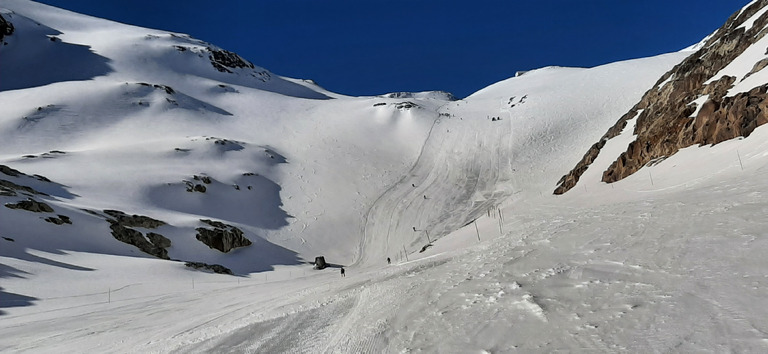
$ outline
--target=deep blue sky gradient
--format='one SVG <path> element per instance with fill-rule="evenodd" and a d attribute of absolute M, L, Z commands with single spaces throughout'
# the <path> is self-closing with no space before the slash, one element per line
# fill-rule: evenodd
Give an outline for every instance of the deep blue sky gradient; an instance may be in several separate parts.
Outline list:
<path fill-rule="evenodd" d="M 513 76 L 515 72 L 550 65 L 590 67 L 620 60 L 650 56 L 678 50 L 695 43 L 721 26 L 731 14 L 747 4 L 750 0 L 525 0 L 436 1 L 432 0 L 244 0 L 222 1 L 176 0 L 42 0 L 40 2 L 82 13 L 139 26 L 184 33 L 235 52 L 254 63 L 280 75 L 313 80 L 331 91 L 351 95 L 372 95 L 398 91 L 446 90 L 462 98 L 490 84 Z"/>

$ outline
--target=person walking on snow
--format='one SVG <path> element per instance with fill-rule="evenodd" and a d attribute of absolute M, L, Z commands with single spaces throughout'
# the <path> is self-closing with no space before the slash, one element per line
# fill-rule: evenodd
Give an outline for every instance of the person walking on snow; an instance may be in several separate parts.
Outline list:
<path fill-rule="evenodd" d="M 388 256 L 387 259 L 388 264 L 391 264 L 391 260 Z"/>
<path fill-rule="evenodd" d="M 345 269 L 342 267 L 340 270 L 341 277 L 345 277 Z"/>

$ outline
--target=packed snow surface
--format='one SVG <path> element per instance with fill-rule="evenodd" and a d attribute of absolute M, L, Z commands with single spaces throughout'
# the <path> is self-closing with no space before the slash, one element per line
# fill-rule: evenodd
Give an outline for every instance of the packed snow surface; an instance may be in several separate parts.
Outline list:
<path fill-rule="evenodd" d="M 1 177 L 49 194 L 35 197 L 71 218 L 72 226 L 43 222 L 45 215 L 1 207 L 0 216 L 0 352 L 232 352 L 447 353 L 550 352 L 763 352 L 768 350 L 768 274 L 768 226 L 765 220 L 768 161 L 768 130 L 759 127 L 750 137 L 707 147 L 691 147 L 610 186 L 599 181 L 601 173 L 632 138 L 634 119 L 603 151 L 574 189 L 563 196 L 550 195 L 558 180 L 576 160 L 669 69 L 686 57 L 684 52 L 584 69 L 548 67 L 494 84 L 460 101 L 442 93 L 397 94 L 374 97 L 347 97 L 328 92 L 308 81 L 283 78 L 255 66 L 216 70 L 206 51 L 221 49 L 185 36 L 112 23 L 21 0 L 2 0 L 0 6 L 18 31 L 0 51 L 0 59 L 14 50 L 62 52 L 88 70 L 36 76 L 0 65 L 0 162 L 27 175 Z M 173 259 L 223 264 L 233 270 L 235 276 L 193 271 L 182 263 L 153 258 L 113 238 L 101 213 L 105 208 L 151 216 L 167 223 L 155 230 L 173 241 L 168 254 Z M 208 248 L 193 237 L 202 217 L 238 226 L 254 244 L 225 254 Z M 196 175 L 212 178 L 205 193 L 184 191 Z M 335 266 L 319 271 L 306 263 L 323 254 Z M 26 199 L 3 196 L 3 204 Z"/>

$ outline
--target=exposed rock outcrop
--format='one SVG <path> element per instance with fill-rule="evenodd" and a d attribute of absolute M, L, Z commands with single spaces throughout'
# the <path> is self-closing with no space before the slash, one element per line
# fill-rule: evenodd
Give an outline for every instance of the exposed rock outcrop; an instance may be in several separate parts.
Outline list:
<path fill-rule="evenodd" d="M 233 272 L 229 269 L 221 265 L 217 264 L 208 264 L 200 262 L 185 262 L 185 266 L 190 267 L 195 269 L 199 269 L 208 270 L 218 274 L 226 274 L 233 275 Z"/>
<path fill-rule="evenodd" d="M 713 77 L 751 46 L 765 36 L 768 31 L 765 27 L 768 23 L 768 12 L 760 14 L 751 27 L 741 25 L 768 4 L 768 0 L 759 0 L 729 18 L 725 25 L 712 35 L 701 48 L 663 76 L 652 89 L 645 93 L 641 101 L 626 114 L 595 144 L 588 151 L 574 169 L 561 178 L 554 193 L 561 194 L 571 189 L 597 156 L 607 140 L 617 136 L 632 118 L 637 117 L 634 133 L 637 137 L 603 174 L 602 181 L 609 183 L 621 180 L 635 172 L 650 162 L 666 158 L 683 148 L 697 144 L 701 145 L 714 144 L 741 136 L 748 137 L 756 127 L 768 122 L 766 115 L 766 86 L 762 85 L 726 98 L 727 91 L 736 83 L 736 78 L 727 76 L 717 78 Z M 762 60 L 754 64 L 751 75 L 767 67 L 768 63 Z M 706 96 L 706 100 L 698 111 L 695 100 Z"/>
<path fill-rule="evenodd" d="M 49 217 L 45 219 L 43 219 L 47 222 L 52 223 L 57 225 L 72 224 L 71 220 L 68 216 L 59 214 L 57 217 Z"/>
<path fill-rule="evenodd" d="M 412 102 L 408 101 L 404 102 L 403 102 L 395 104 L 395 108 L 399 110 L 408 110 L 412 108 L 420 108 L 420 106 Z"/>
<path fill-rule="evenodd" d="M 9 203 L 5 204 L 6 207 L 12 209 L 20 209 L 29 211 L 34 212 L 43 212 L 50 213 L 54 211 L 50 206 L 42 202 L 39 202 L 29 197 L 27 200 L 20 201 L 16 203 Z"/>
<path fill-rule="evenodd" d="M 146 236 L 153 245 L 157 247 L 163 248 L 167 248 L 171 246 L 171 240 L 160 234 L 152 232 L 148 232 Z"/>
<path fill-rule="evenodd" d="M 254 69 L 255 66 L 235 53 L 221 49 L 217 50 L 212 48 L 208 48 L 210 53 L 209 58 L 212 64 L 218 71 L 223 72 L 232 73 L 229 69 L 242 68 L 247 68 Z"/>
<path fill-rule="evenodd" d="M 8 21 L 1 15 L 0 16 L 0 41 L 2 41 L 3 40 L 5 36 L 12 35 L 14 31 L 14 27 L 13 24 Z"/>
<path fill-rule="evenodd" d="M 47 194 L 38 191 L 30 187 L 26 186 L 19 185 L 10 181 L 4 179 L 0 179 L 0 195 L 7 196 L 16 196 L 17 191 L 28 193 L 28 194 L 47 195 Z"/>
<path fill-rule="evenodd" d="M 129 215 L 121 211 L 115 210 L 104 210 L 104 213 L 113 218 L 107 220 L 110 224 L 111 232 L 114 238 L 122 242 L 136 246 L 143 252 L 162 259 L 169 259 L 167 248 L 171 246 L 171 241 L 167 238 L 160 234 L 151 232 L 147 233 L 146 237 L 139 231 L 131 228 L 136 227 L 153 229 L 166 224 L 165 222 L 146 216 L 140 215 Z"/>
<path fill-rule="evenodd" d="M 9 176 L 16 177 L 17 177 L 24 174 L 17 170 L 16 170 L 5 165 L 0 165 L 0 172 Z"/>
<path fill-rule="evenodd" d="M 48 194 L 38 191 L 28 186 L 20 185 L 9 180 L 4 179 L 0 179 L 0 196 L 16 196 L 18 192 L 28 195 L 41 195 L 48 196 Z M 30 176 L 5 165 L 0 165 L 0 173 L 13 177 L 29 177 L 41 181 L 50 183 L 52 180 L 40 175 L 34 175 Z"/>
<path fill-rule="evenodd" d="M 144 228 L 153 229 L 166 224 L 165 222 L 141 215 L 128 215 L 122 211 L 114 210 L 104 210 L 104 213 L 114 218 L 116 222 L 123 226 L 132 227 L 140 227 Z"/>
<path fill-rule="evenodd" d="M 201 221 L 215 228 L 211 229 L 201 227 L 196 229 L 198 233 L 197 232 L 196 238 L 211 248 L 216 249 L 222 252 L 227 253 L 235 248 L 248 246 L 252 244 L 251 241 L 244 237 L 244 233 L 236 227 L 219 222 L 205 219 L 201 219 Z"/>
<path fill-rule="evenodd" d="M 149 242 L 141 232 L 127 227 L 114 220 L 108 220 L 110 223 L 110 227 L 114 238 L 122 242 L 135 246 L 146 253 L 162 259 L 169 259 L 168 252 L 165 248 L 170 246 L 170 240 L 158 234 L 151 233 L 150 240 Z"/>

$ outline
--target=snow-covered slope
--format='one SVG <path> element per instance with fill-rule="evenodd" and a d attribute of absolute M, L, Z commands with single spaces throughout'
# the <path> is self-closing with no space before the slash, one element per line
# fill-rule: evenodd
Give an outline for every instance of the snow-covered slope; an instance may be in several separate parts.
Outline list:
<path fill-rule="evenodd" d="M 0 351 L 7 352 L 566 352 L 766 351 L 765 268 L 764 171 L 768 166 L 768 146 L 762 126 L 749 139 L 729 141 L 712 147 L 684 149 L 651 170 L 607 186 L 597 176 L 633 138 L 630 128 L 607 142 L 578 187 L 562 197 L 550 192 L 573 163 L 667 71 L 691 54 L 687 51 L 589 68 L 546 67 L 491 85 L 460 101 L 443 92 L 397 93 L 373 97 L 347 97 L 326 91 L 309 81 L 280 77 L 218 47 L 182 35 L 118 24 L 22 0 L 0 0 L 0 14 L 15 27 L 0 48 L 0 297 Z M 237 277 L 214 274 L 161 258 L 191 262 L 190 266 L 232 271 Z M 323 254 L 332 267 L 319 272 L 306 263 Z M 338 278 L 337 266 L 347 266 L 347 278 Z M 66 62 L 68 71 L 50 69 Z"/>
<path fill-rule="evenodd" d="M 554 193 L 561 194 L 573 188 L 598 154 L 605 142 L 614 137 L 633 119 L 634 137 L 618 156 L 613 156 L 614 162 L 604 170 L 600 180 L 609 183 L 620 180 L 647 166 L 654 165 L 675 154 L 681 149 L 697 144 L 701 146 L 717 144 L 734 138 L 747 137 L 758 127 L 768 122 L 764 107 L 768 98 L 767 74 L 763 70 L 768 64 L 768 55 L 763 49 L 768 42 L 766 36 L 768 25 L 768 1 L 753 1 L 728 19 L 724 25 L 701 43 L 691 48 L 696 51 L 661 77 L 636 105 L 620 118 L 584 155 L 575 168 L 561 179 Z"/>
<path fill-rule="evenodd" d="M 436 114 L 433 107 L 442 102 L 432 99 L 419 109 L 399 108 L 399 99 L 371 98 L 327 100 L 326 92 L 307 83 L 278 77 L 226 51 L 179 34 L 159 32 L 95 19 L 29 2 L 8 1 L 3 15 L 15 25 L 15 32 L 6 38 L 0 69 L 4 87 L 0 130 L 4 143 L 2 162 L 25 173 L 45 176 L 64 186 L 70 198 L 45 198 L 58 213 L 71 217 L 72 225 L 37 223 L 38 215 L 16 210 L 4 210 L 3 219 L 26 218 L 26 222 L 5 222 L 4 232 L 16 235 L 35 223 L 40 236 L 28 238 L 30 248 L 52 249 L 49 242 L 39 242 L 49 234 L 72 234 L 89 239 L 111 239 L 109 225 L 102 217 L 81 211 L 118 210 L 148 216 L 168 223 L 156 231 L 171 240 L 169 258 L 222 264 L 241 274 L 268 269 L 275 264 L 296 264 L 302 261 L 295 252 L 308 259 L 323 253 L 339 264 L 352 261 L 366 203 L 409 169 Z M 256 245 L 225 256 L 195 240 L 195 228 L 204 226 L 199 219 L 215 219 L 238 225 Z M 28 73 L 51 64 L 75 45 L 83 58 L 72 56 L 71 76 L 40 75 L 48 81 L 27 81 Z M 76 242 L 67 238 L 67 250 L 87 250 L 91 242 Z M 117 243 L 111 254 L 134 253 L 133 247 Z M 92 73 L 94 59 L 104 64 L 105 70 Z M 54 42 L 38 29 L 50 27 L 42 32 L 58 33 Z M 207 187 L 204 193 L 196 192 L 195 184 Z M 27 198 L 21 194 L 8 202 Z"/>

